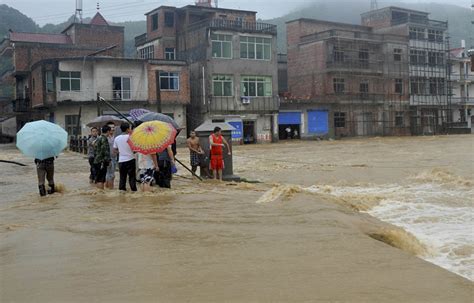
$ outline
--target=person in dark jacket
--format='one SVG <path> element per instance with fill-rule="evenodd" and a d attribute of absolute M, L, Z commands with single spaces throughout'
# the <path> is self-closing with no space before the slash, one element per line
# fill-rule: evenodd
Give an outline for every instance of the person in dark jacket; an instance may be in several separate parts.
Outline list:
<path fill-rule="evenodd" d="M 34 160 L 37 168 L 38 184 L 40 196 L 46 196 L 47 193 L 52 195 L 55 191 L 54 178 L 54 162 L 55 158 L 51 157 L 43 160 L 36 159 Z M 48 182 L 49 189 L 50 190 L 46 191 L 45 182 L 46 178 Z"/>
<path fill-rule="evenodd" d="M 156 175 L 157 179 L 156 182 L 159 187 L 164 188 L 171 188 L 172 172 L 172 167 L 175 166 L 174 154 L 173 153 L 172 146 L 170 145 L 162 152 L 158 154 L 158 165 L 159 169 Z"/>
<path fill-rule="evenodd" d="M 102 134 L 97 140 L 95 146 L 95 157 L 94 162 L 96 173 L 96 177 L 95 181 L 96 185 L 99 189 L 104 189 L 104 185 L 106 180 L 107 169 L 111 161 L 110 148 L 108 137 L 111 133 L 111 129 L 107 124 L 101 128 Z"/>

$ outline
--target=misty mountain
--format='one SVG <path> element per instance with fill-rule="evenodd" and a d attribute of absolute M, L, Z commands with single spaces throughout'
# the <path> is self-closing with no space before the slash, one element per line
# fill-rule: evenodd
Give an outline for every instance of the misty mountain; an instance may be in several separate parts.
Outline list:
<path fill-rule="evenodd" d="M 360 14 L 370 10 L 370 1 L 346 0 L 342 3 L 338 1 L 315 0 L 310 5 L 296 9 L 289 13 L 281 17 L 273 19 L 260 21 L 277 25 L 278 31 L 278 45 L 280 53 L 286 53 L 286 22 L 300 18 L 309 18 L 322 20 L 355 24 L 360 24 L 361 21 Z M 429 18 L 442 21 L 448 21 L 450 40 L 450 45 L 452 48 L 460 46 L 462 39 L 466 40 L 466 46 L 474 46 L 474 37 L 472 21 L 471 9 L 450 4 L 430 3 L 408 3 L 388 0 L 383 2 L 383 6 L 394 6 L 423 11 L 430 13 Z"/>

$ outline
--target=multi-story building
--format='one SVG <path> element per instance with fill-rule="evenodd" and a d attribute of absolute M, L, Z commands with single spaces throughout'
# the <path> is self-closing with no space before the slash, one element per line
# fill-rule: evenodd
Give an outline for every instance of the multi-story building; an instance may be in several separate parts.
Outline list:
<path fill-rule="evenodd" d="M 449 87 L 447 62 L 449 49 L 449 40 L 447 36 L 448 23 L 429 19 L 429 13 L 396 7 L 387 7 L 362 14 L 362 25 L 372 27 L 374 32 L 382 34 L 393 34 L 402 35 L 409 38 L 409 59 L 411 118 L 410 122 L 413 134 L 433 134 L 445 132 L 451 117 L 451 101 L 448 93 Z"/>
<path fill-rule="evenodd" d="M 453 49 L 450 50 L 450 62 L 449 66 L 450 72 L 451 88 L 452 117 L 453 124 L 460 128 L 464 128 L 470 130 L 470 132 L 474 133 L 474 72 L 472 71 L 471 60 L 465 47 L 465 42 L 462 40 L 462 47 Z"/>
<path fill-rule="evenodd" d="M 275 119 L 278 108 L 278 82 L 276 40 L 276 26 L 257 22 L 255 12 L 196 5 L 189 5 L 181 8 L 163 6 L 147 13 L 147 33 L 136 37 L 137 56 L 146 59 L 183 59 L 188 63 L 190 76 L 191 100 L 187 115 L 189 129 L 195 128 L 206 120 L 231 122 L 237 129 L 233 137 L 249 143 L 256 142 L 269 142 L 277 133 L 275 127 Z"/>
<path fill-rule="evenodd" d="M 283 138 L 299 136 L 306 138 L 328 136 L 400 135 L 409 133 L 409 120 L 408 109 L 409 105 L 408 84 L 408 39 L 404 36 L 388 34 L 376 34 L 371 27 L 309 19 L 300 19 L 287 22 L 288 56 L 288 91 L 282 101 L 278 120 L 280 137 Z"/>
<path fill-rule="evenodd" d="M 60 34 L 46 34 L 15 32 L 10 31 L 7 37 L 0 42 L 0 61 L 11 66 L 8 74 L 3 76 L 3 79 L 10 79 L 14 76 L 13 101 L 13 110 L 16 114 L 18 127 L 29 121 L 43 118 L 48 109 L 39 106 L 33 107 L 31 102 L 33 90 L 47 83 L 37 83 L 32 76 L 32 66 L 43 59 L 78 56 L 83 58 L 97 54 L 118 57 L 123 57 L 124 37 L 124 28 L 119 26 L 110 26 L 101 14 L 97 13 L 88 24 L 74 23 L 69 26 Z"/>
<path fill-rule="evenodd" d="M 94 56 L 92 57 L 76 57 L 41 60 L 33 65 L 31 75 L 32 80 L 31 103 L 32 108 L 41 108 L 45 118 L 64 127 L 70 135 L 84 135 L 88 133 L 86 123 L 99 115 L 116 115 L 115 111 L 96 101 L 99 96 L 107 100 L 124 115 L 128 115 L 130 110 L 136 108 L 143 108 L 164 113 L 174 118 L 178 124 L 185 128 L 186 124 L 185 106 L 189 103 L 189 80 L 185 63 L 180 61 L 154 61 L 148 62 L 145 60 Z M 158 82 L 164 85 L 174 85 L 175 90 L 161 90 L 156 93 L 156 87 Z"/>

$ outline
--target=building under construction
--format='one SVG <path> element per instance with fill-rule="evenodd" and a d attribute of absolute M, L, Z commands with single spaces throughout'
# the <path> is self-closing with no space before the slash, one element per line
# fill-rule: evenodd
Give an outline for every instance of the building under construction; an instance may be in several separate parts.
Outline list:
<path fill-rule="evenodd" d="M 448 78 L 446 64 L 447 49 L 446 40 L 447 23 L 428 20 L 426 13 L 419 12 L 419 18 L 414 17 L 415 11 L 391 7 L 363 14 L 362 19 L 363 26 L 308 19 L 298 19 L 287 23 L 288 55 L 288 90 L 281 103 L 279 118 L 280 138 L 292 137 L 345 136 L 431 134 L 443 132 L 449 120 L 450 101 L 447 94 Z M 419 40 L 413 38 L 413 22 L 418 22 L 416 27 Z M 407 19 L 398 16 L 399 11 L 407 14 Z M 436 36 L 432 42 L 432 32 Z"/>

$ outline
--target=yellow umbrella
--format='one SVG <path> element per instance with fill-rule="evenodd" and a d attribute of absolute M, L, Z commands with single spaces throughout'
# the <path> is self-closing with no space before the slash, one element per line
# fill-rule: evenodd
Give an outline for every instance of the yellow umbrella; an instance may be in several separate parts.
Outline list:
<path fill-rule="evenodd" d="M 171 124 L 159 121 L 152 121 L 143 123 L 135 129 L 133 131 L 129 138 L 128 143 L 133 151 L 142 153 L 143 154 L 150 154 L 157 153 L 161 152 L 174 142 L 176 135 L 177 131 Z"/>

